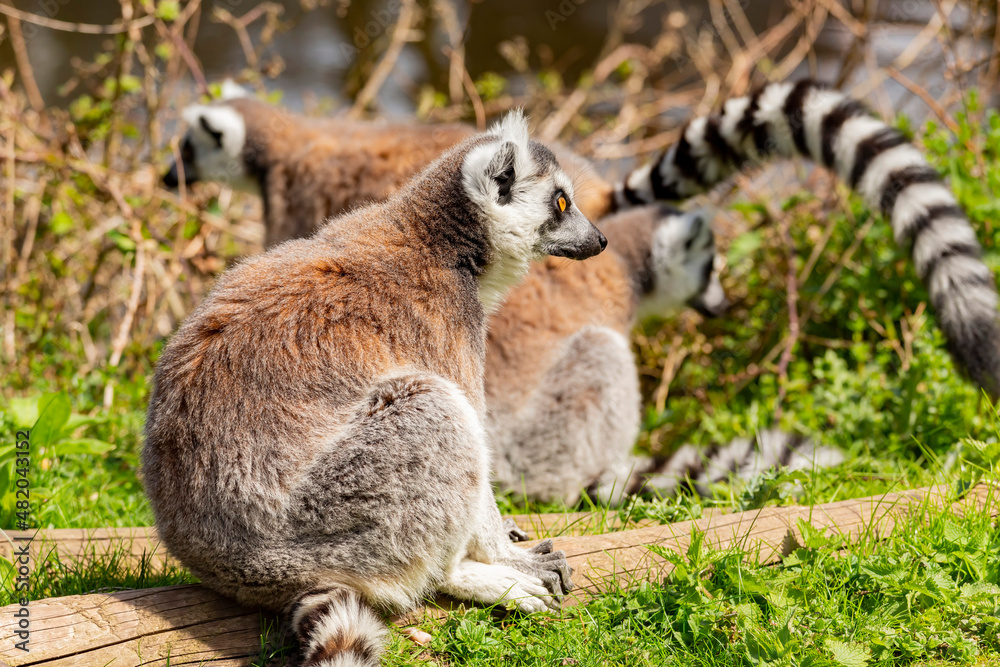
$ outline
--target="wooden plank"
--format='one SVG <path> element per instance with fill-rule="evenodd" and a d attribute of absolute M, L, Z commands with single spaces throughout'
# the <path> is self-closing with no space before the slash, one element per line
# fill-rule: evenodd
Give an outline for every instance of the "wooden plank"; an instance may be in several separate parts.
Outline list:
<path fill-rule="evenodd" d="M 168 555 L 158 538 L 155 528 L 147 527 L 68 529 L 54 529 L 35 531 L 5 531 L 11 542 L 0 542 L 0 556 L 11 559 L 15 544 L 19 548 L 29 539 L 29 552 L 34 562 L 46 559 L 54 550 L 61 562 L 78 564 L 107 558 L 115 554 L 124 565 L 137 566 L 145 557 L 147 567 L 154 571 L 162 571 L 167 565 L 180 567 L 179 563 Z"/>
<path fill-rule="evenodd" d="M 12 606 L 0 609 L 3 618 L 0 633 L 4 640 L 0 647 L 0 658 L 12 666 L 40 664 L 63 667 L 98 665 L 167 665 L 204 664 L 224 666 L 248 665 L 247 654 L 258 643 L 265 616 L 258 611 L 245 608 L 200 586 L 189 585 L 127 591 L 110 594 L 77 595 L 30 602 L 29 608 L 31 631 L 28 654 L 13 648 L 14 624 L 10 620 L 17 607 Z"/>
<path fill-rule="evenodd" d="M 247 653 L 259 648 L 262 628 L 275 617 L 241 607 L 199 586 L 177 586 L 136 591 L 64 597 L 30 602 L 31 635 L 30 654 L 13 649 L 17 621 L 13 616 L 16 605 L 0 609 L 0 661 L 8 665 L 112 665 L 119 667 L 168 664 L 175 665 L 248 666 Z M 639 581 L 660 579 L 670 570 L 670 564 L 647 549 L 652 544 L 677 552 L 685 552 L 694 530 L 704 532 L 706 544 L 715 548 L 742 547 L 752 555 L 751 560 L 762 563 L 774 563 L 799 539 L 798 518 L 832 534 L 842 534 L 849 543 L 864 535 L 884 537 L 914 509 L 926 505 L 942 507 L 948 488 L 933 487 L 811 507 L 783 507 L 726 515 L 715 515 L 699 520 L 601 535 L 559 538 L 556 546 L 566 551 L 579 587 L 566 601 L 575 605 L 612 586 L 629 586 Z M 971 508 L 998 515 L 997 489 L 979 485 L 951 508 L 961 514 Z M 425 614 L 440 615 L 440 608 L 429 607 L 393 620 L 401 624 L 413 623 Z"/>
<path fill-rule="evenodd" d="M 10 541 L 0 540 L 0 556 L 11 560 L 15 545 L 19 548 L 24 541 L 29 541 L 29 552 L 36 563 L 55 551 L 62 562 L 80 564 L 118 554 L 124 564 L 136 566 L 145 558 L 147 567 L 154 571 L 162 571 L 166 565 L 181 567 L 178 562 L 171 558 L 159 540 L 154 527 L 129 527 L 125 528 L 57 529 L 34 531 L 4 531 Z M 511 515 L 516 524 L 534 538 L 555 537 L 570 535 L 599 534 L 660 524 L 650 519 L 623 523 L 614 511 L 605 513 L 577 512 Z M 715 510 L 706 510 L 706 515 L 722 513 Z"/>

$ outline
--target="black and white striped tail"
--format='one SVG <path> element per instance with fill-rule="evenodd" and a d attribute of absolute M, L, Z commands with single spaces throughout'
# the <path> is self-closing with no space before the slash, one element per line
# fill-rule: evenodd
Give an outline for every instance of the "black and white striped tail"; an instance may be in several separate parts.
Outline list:
<path fill-rule="evenodd" d="M 377 667 L 387 629 L 382 620 L 353 589 L 338 586 L 332 588 L 312 591 L 301 596 L 288 610 L 292 630 L 300 640 L 301 667 Z"/>
<path fill-rule="evenodd" d="M 780 468 L 791 471 L 827 468 L 839 465 L 844 459 L 843 453 L 838 449 L 816 445 L 804 437 L 772 429 L 760 432 L 755 439 L 739 437 L 726 445 L 700 448 L 685 444 L 652 473 L 646 475 L 642 490 L 668 496 L 686 488 L 704 496 L 711 496 L 711 485 L 734 477 L 747 482 L 756 476 L 769 470 Z"/>
<path fill-rule="evenodd" d="M 917 271 L 926 286 L 951 353 L 959 368 L 994 398 L 1000 397 L 1000 326 L 998 322 L 996 281 L 981 259 L 981 248 L 967 217 L 935 169 L 902 134 L 875 117 L 858 101 L 810 80 L 768 84 L 751 95 L 725 101 L 722 113 L 690 120 L 679 141 L 651 163 L 632 172 L 615 189 L 615 205 L 620 207 L 665 200 L 679 200 L 703 192 L 743 167 L 776 158 L 802 156 L 830 168 L 863 197 L 869 206 L 890 219 L 896 242 L 909 249 Z"/>

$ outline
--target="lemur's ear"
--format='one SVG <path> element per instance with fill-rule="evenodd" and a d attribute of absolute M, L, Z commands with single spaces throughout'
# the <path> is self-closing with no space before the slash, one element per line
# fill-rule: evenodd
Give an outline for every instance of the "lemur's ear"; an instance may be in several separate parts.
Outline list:
<path fill-rule="evenodd" d="M 511 142 L 505 142 L 495 154 L 487 167 L 487 174 L 494 182 L 498 188 L 497 202 L 502 205 L 510 203 L 512 196 L 511 191 L 516 178 L 515 160 L 517 152 L 517 146 Z"/>
<path fill-rule="evenodd" d="M 221 100 L 225 101 L 230 99 L 246 97 L 250 96 L 250 91 L 241 86 L 231 79 L 227 78 L 222 83 L 220 88 Z"/>
<path fill-rule="evenodd" d="M 218 103 L 211 105 L 193 105 L 186 108 L 182 114 L 189 127 L 194 138 L 203 146 L 207 147 L 211 146 L 235 156 L 242 150 L 246 135 L 246 126 L 241 114 L 228 105 Z"/>
<path fill-rule="evenodd" d="M 204 114 L 199 117 L 199 123 L 202 128 L 215 142 L 218 148 L 222 148 L 222 142 L 223 132 L 216 130 L 210 125 L 208 120 Z"/>
<path fill-rule="evenodd" d="M 529 176 L 532 171 L 531 166 L 528 125 L 523 113 L 518 109 L 509 113 L 487 133 L 496 139 L 471 150 L 463 167 L 465 182 L 468 190 L 478 204 L 488 207 L 510 204 L 517 191 L 516 182 Z"/>
<path fill-rule="evenodd" d="M 527 120 L 522 110 L 519 108 L 511 111 L 505 115 L 501 121 L 491 128 L 490 133 L 500 138 L 506 142 L 512 142 L 527 149 L 529 140 L 529 130 Z"/>

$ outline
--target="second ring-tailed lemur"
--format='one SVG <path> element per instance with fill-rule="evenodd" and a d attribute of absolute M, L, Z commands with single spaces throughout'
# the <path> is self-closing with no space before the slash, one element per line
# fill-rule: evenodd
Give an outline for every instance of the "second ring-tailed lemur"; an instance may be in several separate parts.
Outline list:
<path fill-rule="evenodd" d="M 487 315 L 537 258 L 548 255 L 580 260 L 602 252 L 607 240 L 576 208 L 572 182 L 545 146 L 529 141 L 527 123 L 515 112 L 491 132 L 474 136 L 452 148 L 386 201 L 355 210 L 306 238 L 287 242 L 228 271 L 172 338 L 159 359 L 148 411 L 143 459 L 145 484 L 160 535 L 169 550 L 207 586 L 242 603 L 286 610 L 300 641 L 304 666 L 377 665 L 385 630 L 376 610 L 407 609 L 433 590 L 488 604 L 510 602 L 527 613 L 556 607 L 571 583 L 566 557 L 547 541 L 528 551 L 512 545 L 493 496 L 483 388 Z"/>

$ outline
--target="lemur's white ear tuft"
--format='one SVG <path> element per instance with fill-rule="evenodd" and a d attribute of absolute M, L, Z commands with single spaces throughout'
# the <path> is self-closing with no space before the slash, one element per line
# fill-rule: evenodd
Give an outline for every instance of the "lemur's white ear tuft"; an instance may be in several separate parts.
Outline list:
<path fill-rule="evenodd" d="M 209 108 L 205 105 L 199 104 L 193 104 L 184 108 L 181 115 L 184 120 L 190 127 L 198 126 L 201 113 Z"/>
<path fill-rule="evenodd" d="M 249 97 L 251 93 L 250 91 L 236 83 L 233 79 L 227 78 L 222 82 L 220 91 L 221 95 L 220 99 L 224 101 L 236 98 Z"/>
<path fill-rule="evenodd" d="M 520 107 L 507 113 L 498 124 L 494 124 L 489 133 L 499 137 L 503 142 L 511 142 L 523 147 L 527 147 L 529 140 L 529 131 L 527 119 Z"/>

